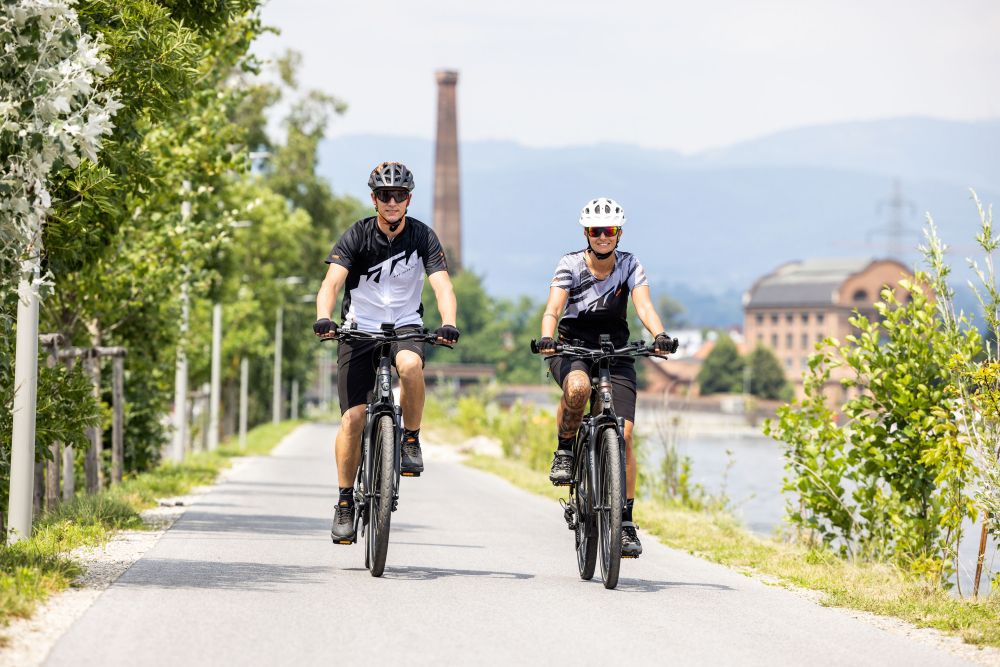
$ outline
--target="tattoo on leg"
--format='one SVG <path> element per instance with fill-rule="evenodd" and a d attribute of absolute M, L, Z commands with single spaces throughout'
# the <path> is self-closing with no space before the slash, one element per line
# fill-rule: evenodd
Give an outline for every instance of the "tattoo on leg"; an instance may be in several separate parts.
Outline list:
<path fill-rule="evenodd" d="M 581 421 L 586 402 L 587 395 L 585 391 L 577 391 L 572 388 L 567 388 L 562 399 L 562 405 L 561 418 L 558 428 L 559 438 L 573 438 Z"/>

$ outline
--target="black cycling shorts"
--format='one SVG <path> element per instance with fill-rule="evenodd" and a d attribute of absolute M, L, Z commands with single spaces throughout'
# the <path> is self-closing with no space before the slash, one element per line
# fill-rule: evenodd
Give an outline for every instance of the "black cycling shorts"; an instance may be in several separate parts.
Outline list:
<path fill-rule="evenodd" d="M 374 387 L 379 358 L 377 348 L 378 344 L 374 341 L 353 341 L 338 343 L 338 391 L 341 414 L 353 407 L 367 404 L 368 395 Z M 395 357 L 400 350 L 409 350 L 419 355 L 422 366 L 425 358 L 424 343 L 420 341 L 401 341 L 390 344 L 390 358 L 395 366 Z M 405 326 L 396 330 L 399 334 L 422 330 L 421 326 Z"/>
<path fill-rule="evenodd" d="M 634 362 L 630 360 L 614 360 L 610 367 L 613 406 L 616 415 L 634 423 L 635 417 L 637 394 L 637 379 Z M 551 376 L 561 388 L 564 380 L 571 371 L 580 370 L 590 377 L 593 363 L 576 358 L 564 357 L 551 357 L 548 361 Z"/>

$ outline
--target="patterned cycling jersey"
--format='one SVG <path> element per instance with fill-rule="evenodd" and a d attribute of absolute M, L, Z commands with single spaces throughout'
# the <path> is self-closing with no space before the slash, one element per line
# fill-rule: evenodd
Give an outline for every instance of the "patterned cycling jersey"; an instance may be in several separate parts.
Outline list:
<path fill-rule="evenodd" d="M 558 327 L 560 339 L 566 341 L 580 339 L 590 346 L 598 346 L 600 334 L 609 334 L 613 343 L 618 347 L 628 343 L 627 305 L 629 295 L 634 288 L 648 283 L 642 266 L 634 255 L 625 251 L 615 250 L 615 267 L 605 279 L 599 280 L 592 274 L 586 262 L 586 249 L 564 255 L 558 265 L 550 286 L 564 289 L 569 292 L 566 308 Z"/>
<path fill-rule="evenodd" d="M 447 268 L 444 252 L 434 231 L 423 223 L 407 216 L 403 231 L 391 240 L 379 229 L 376 217 L 368 217 L 354 223 L 336 243 L 325 261 L 329 264 L 338 264 L 348 269 L 341 316 L 345 325 L 356 325 L 360 331 L 378 332 L 382 323 L 393 323 L 395 327 L 423 324 L 421 296 L 424 277 Z"/>

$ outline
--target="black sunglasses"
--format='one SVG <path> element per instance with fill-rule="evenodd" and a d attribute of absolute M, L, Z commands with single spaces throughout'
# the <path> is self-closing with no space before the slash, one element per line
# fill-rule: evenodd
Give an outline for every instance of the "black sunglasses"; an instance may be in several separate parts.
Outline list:
<path fill-rule="evenodd" d="M 395 199 L 396 203 L 404 203 L 410 195 L 409 191 L 405 190 L 397 190 L 383 189 L 374 192 L 376 198 L 383 203 L 388 203 L 391 199 Z"/>
<path fill-rule="evenodd" d="M 620 226 L 607 226 L 603 227 L 587 227 L 586 230 L 588 236 L 592 238 L 598 238 L 603 235 L 605 236 L 612 237 L 617 236 L 620 230 Z"/>

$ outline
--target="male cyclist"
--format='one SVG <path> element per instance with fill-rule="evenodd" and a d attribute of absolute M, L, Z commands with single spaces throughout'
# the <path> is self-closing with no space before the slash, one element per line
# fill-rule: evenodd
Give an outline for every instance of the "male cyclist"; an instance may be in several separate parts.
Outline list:
<path fill-rule="evenodd" d="M 608 334 L 616 348 L 628 343 L 627 302 L 631 293 L 639 320 L 654 337 L 653 347 L 659 354 L 675 351 L 652 304 L 648 282 L 641 264 L 633 254 L 617 249 L 626 219 L 622 207 L 609 198 L 598 198 L 588 202 L 581 212 L 579 223 L 584 229 L 587 247 L 563 256 L 556 268 L 541 326 L 540 351 L 555 352 L 557 324 L 560 343 L 581 340 L 584 346 L 598 348 L 601 334 Z M 564 391 L 557 411 L 558 441 L 549 479 L 556 485 L 567 485 L 571 482 L 573 466 L 573 443 L 592 389 L 589 363 L 575 358 L 553 357 L 548 361 L 551 375 Z M 615 359 L 610 366 L 615 414 L 624 419 L 624 436 L 626 447 L 626 502 L 623 512 L 622 535 L 622 556 L 637 557 L 641 552 L 641 545 L 632 519 L 637 473 L 636 459 L 632 448 L 632 433 L 635 416 L 637 382 L 633 359 Z"/>
<path fill-rule="evenodd" d="M 456 301 L 443 250 L 433 229 L 406 214 L 414 184 L 413 174 L 400 162 L 384 162 L 375 167 L 368 180 L 376 215 L 355 222 L 336 243 L 325 261 L 330 266 L 316 298 L 317 319 L 313 327 L 317 337 L 333 337 L 339 326 L 330 319 L 338 294 L 343 286 L 342 326 L 378 334 L 383 323 L 392 323 L 400 334 L 423 327 L 421 293 L 425 272 L 435 294 L 442 325 L 436 332 L 439 342 L 454 343 L 460 338 L 456 324 Z M 335 445 L 339 487 L 339 498 L 331 531 L 335 544 L 354 538 L 353 486 L 361 455 L 360 442 L 364 426 L 367 395 L 375 382 L 376 343 L 367 341 L 338 344 L 338 392 L 342 418 Z M 423 371 L 424 351 L 422 342 L 392 343 L 391 354 L 401 382 L 400 400 L 404 425 L 401 453 L 401 472 L 415 476 L 424 471 L 419 436 L 425 394 Z"/>

